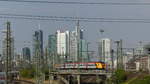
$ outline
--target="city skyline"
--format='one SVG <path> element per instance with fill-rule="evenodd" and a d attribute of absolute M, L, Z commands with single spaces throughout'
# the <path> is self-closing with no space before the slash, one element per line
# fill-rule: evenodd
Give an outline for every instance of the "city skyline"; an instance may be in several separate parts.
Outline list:
<path fill-rule="evenodd" d="M 95 39 L 97 42 L 96 42 L 90 41 L 88 37 L 85 37 L 87 33 L 87 31 L 88 30 L 84 29 L 84 36 L 87 41 L 91 43 L 92 43 L 92 47 L 90 47 L 91 49 L 95 48 L 97 49 L 95 49 L 93 50 L 96 51 L 96 54 L 98 54 L 98 50 L 97 52 L 98 49 L 97 50 L 98 47 L 97 46 L 99 45 L 97 44 L 99 38 L 100 39 L 104 38 L 108 35 L 105 35 L 105 29 L 102 30 L 104 30 L 103 35 L 100 31 L 100 28 L 98 32 L 99 32 L 99 35 L 96 35 L 100 37 L 96 39 Z M 15 52 L 20 53 L 21 55 L 21 50 L 19 51 L 20 48 L 28 46 L 27 47 L 33 48 L 32 47 L 32 39 L 28 41 L 20 41 L 20 44 L 19 41 L 17 41 L 15 40 Z M 43 39 L 44 43 L 43 41 L 43 47 L 47 47 L 46 46 L 48 43 L 48 36 L 45 36 L 45 34 L 43 31 L 44 38 L 43 36 L 44 41 Z M 123 43 L 124 46 L 128 47 L 129 46 L 130 49 L 132 47 L 128 45 L 127 44 L 128 42 L 127 41 L 123 39 L 124 42 Z M 139 42 L 141 42 L 139 41 L 135 43 L 134 44 L 134 45 L 135 46 L 131 45 L 135 48 L 139 46 Z M 62 29 L 59 28 L 58 30 L 65 31 L 71 31 L 68 29 L 64 29 L 66 28 Z M 147 42 L 149 41 L 145 42 L 147 41 L 140 41 L 142 42 L 142 45 L 149 43 Z M 111 38 L 109 39 L 112 39 L 112 43 L 113 42 L 117 41 Z M 15 38 L 16 39 L 14 35 L 14 32 L 13 32 L 12 33 L 14 37 L 14 40 Z M 18 47 L 18 43 L 19 43 L 19 46 L 21 43 L 21 47 Z M 35 30 L 35 31 L 39 30 L 39 28 Z M 54 33 L 56 33 L 57 30 L 53 32 Z M 41 29 L 40 29 L 40 30 L 44 31 Z M 77 26 L 73 27 L 74 28 Z M 82 27 L 81 25 L 80 27 Z M 50 34 L 52 34 L 51 32 Z M 31 35 L 30 37 L 32 37 Z M 109 38 L 108 36 L 107 38 Z M 95 55 L 97 56 L 99 55 Z M 13 31 L 13 28 L 12 30 Z M 94 47 L 93 46 L 94 44 Z"/>
<path fill-rule="evenodd" d="M 87 17 L 94 17 L 123 18 L 149 18 L 149 9 L 145 6 L 124 6 L 100 5 L 67 5 L 51 4 L 53 5 L 45 4 L 24 3 L 0 2 L 0 12 L 3 13 L 19 14 L 32 15 L 46 15 L 51 16 L 55 15 L 56 16 L 60 16 Z M 130 46 L 135 47 L 138 43 L 140 41 L 148 42 L 150 39 L 147 37 L 150 30 L 149 27 L 149 23 L 120 23 L 116 22 L 112 23 L 104 22 L 94 23 L 84 22 L 80 22 L 81 27 L 82 27 L 86 30 L 85 33 L 85 37 L 89 37 L 87 39 L 91 44 L 94 48 L 91 49 L 95 49 L 97 46 L 96 42 L 99 42 L 96 40 L 102 37 L 100 33 L 99 32 L 100 29 L 104 29 L 105 31 L 103 36 L 106 37 L 116 40 L 123 39 L 126 47 L 126 44 L 129 48 Z M 34 31 L 38 29 L 38 25 L 40 24 L 42 29 L 44 33 L 44 39 L 46 42 L 48 34 L 53 34 L 56 30 L 61 29 L 66 30 L 73 30 L 76 24 L 76 22 L 52 21 L 47 21 L 27 20 L 17 19 L 1 18 L 0 23 L 0 30 L 3 30 L 5 27 L 4 23 L 8 20 L 12 22 L 12 29 L 14 34 L 15 40 L 15 45 L 17 49 L 17 52 L 21 52 L 21 47 L 22 47 L 26 44 L 31 46 L 32 45 L 28 43 L 24 43 L 24 41 L 31 41 L 32 39 L 31 35 Z M 134 2 L 144 3 L 149 1 L 137 1 L 139 0 L 129 1 L 124 1 L 125 2 Z M 115 0 L 115 2 L 123 2 L 119 0 L 118 0 Z M 138 9 L 140 11 L 135 11 Z M 100 2 L 104 1 L 106 0 L 103 0 Z M 89 1 L 90 3 L 90 0 L 86 0 Z M 112 0 L 113 3 L 114 0 Z M 90 12 L 87 11 L 90 10 Z M 80 1 L 82 0 L 77 0 Z M 98 1 L 93 1 L 96 2 Z M 48 10 L 51 9 L 53 10 Z M 89 34 L 92 33 L 91 35 Z"/>

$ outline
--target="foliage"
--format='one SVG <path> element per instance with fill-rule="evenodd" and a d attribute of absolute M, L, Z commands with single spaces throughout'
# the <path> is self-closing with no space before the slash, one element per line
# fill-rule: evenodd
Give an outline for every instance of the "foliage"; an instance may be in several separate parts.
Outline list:
<path fill-rule="evenodd" d="M 47 68 L 46 67 L 43 71 L 45 75 L 45 80 L 48 80 L 49 76 L 49 69 Z"/>
<path fill-rule="evenodd" d="M 26 78 L 34 78 L 36 74 L 36 72 L 35 68 L 36 70 L 35 66 L 30 67 L 32 68 L 25 68 L 20 70 L 20 73 L 21 77 Z M 49 70 L 46 66 L 46 68 L 43 68 L 42 71 L 45 75 L 45 79 L 48 80 L 49 76 Z M 39 75 L 39 74 L 38 73 L 38 75 Z"/>
<path fill-rule="evenodd" d="M 113 76 L 113 82 L 116 84 L 120 84 L 126 80 L 127 79 L 127 75 L 125 71 L 120 69 L 119 69 L 117 70 L 116 70 Z"/>
<path fill-rule="evenodd" d="M 35 73 L 35 69 L 33 68 L 29 69 L 24 69 L 20 70 L 20 73 L 21 77 L 28 78 L 33 78 Z"/>

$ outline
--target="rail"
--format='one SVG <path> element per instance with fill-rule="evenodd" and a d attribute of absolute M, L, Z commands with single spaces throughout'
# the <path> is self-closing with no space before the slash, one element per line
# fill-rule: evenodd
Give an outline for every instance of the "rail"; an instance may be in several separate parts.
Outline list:
<path fill-rule="evenodd" d="M 26 83 L 31 84 L 35 84 L 35 83 L 30 81 L 24 80 L 13 80 L 13 82 L 14 84 L 21 83 Z"/>

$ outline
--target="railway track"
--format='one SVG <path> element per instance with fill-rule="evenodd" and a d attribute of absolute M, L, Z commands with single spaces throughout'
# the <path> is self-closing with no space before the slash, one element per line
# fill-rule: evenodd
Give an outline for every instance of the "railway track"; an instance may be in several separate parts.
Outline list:
<path fill-rule="evenodd" d="M 15 80 L 11 83 L 14 84 L 35 84 L 35 83 L 30 81 L 24 80 Z"/>

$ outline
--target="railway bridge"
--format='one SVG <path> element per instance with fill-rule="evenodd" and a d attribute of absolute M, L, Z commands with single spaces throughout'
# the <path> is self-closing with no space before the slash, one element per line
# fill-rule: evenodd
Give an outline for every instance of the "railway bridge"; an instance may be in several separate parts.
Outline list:
<path fill-rule="evenodd" d="M 94 81 L 96 83 L 100 83 L 105 84 L 105 80 L 110 77 L 111 77 L 112 74 L 108 72 L 107 72 L 104 70 L 59 70 L 55 72 L 51 72 L 50 75 L 51 80 L 60 80 L 64 82 L 66 84 L 73 84 L 73 82 L 76 84 L 81 84 L 83 82 L 92 82 Z M 94 79 L 93 81 L 91 80 Z"/>

